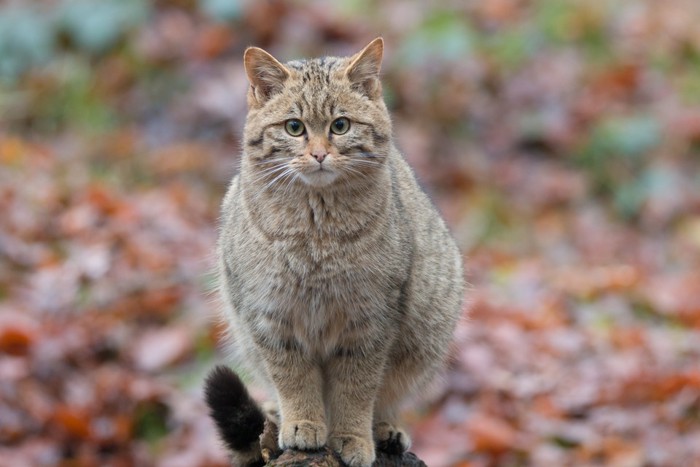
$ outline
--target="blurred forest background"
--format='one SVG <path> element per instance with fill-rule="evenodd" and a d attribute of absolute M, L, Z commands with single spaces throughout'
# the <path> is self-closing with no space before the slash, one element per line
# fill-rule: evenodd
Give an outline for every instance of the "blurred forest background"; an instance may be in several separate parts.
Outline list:
<path fill-rule="evenodd" d="M 424 401 L 407 411 L 415 452 L 431 466 L 700 466 L 700 3 L 696 0 L 639 1 L 581 0 L 398 1 L 74 0 L 33 0 L 0 2 L 0 466 L 224 466 L 227 461 L 201 400 L 203 376 L 215 364 L 225 361 L 211 271 L 219 203 L 238 162 L 247 86 L 241 56 L 248 44 L 264 47 L 281 59 L 353 53 L 379 34 L 385 38 L 384 90 L 395 124 L 395 139 L 449 223 L 467 259 L 472 313 L 459 324 L 449 370 Z"/>

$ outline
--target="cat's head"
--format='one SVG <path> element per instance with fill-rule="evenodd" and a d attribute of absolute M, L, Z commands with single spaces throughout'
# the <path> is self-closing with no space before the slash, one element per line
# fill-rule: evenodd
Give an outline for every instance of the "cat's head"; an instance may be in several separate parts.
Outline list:
<path fill-rule="evenodd" d="M 252 47 L 247 49 L 244 56 L 245 69 L 251 85 L 248 94 L 249 109 L 244 134 L 245 162 L 255 180 L 272 189 L 296 185 L 318 187 L 346 183 L 371 176 L 382 168 L 391 148 L 391 122 L 383 99 L 379 75 L 383 51 L 383 39 L 377 38 L 352 57 L 329 57 L 280 63 L 270 54 L 259 48 Z"/>

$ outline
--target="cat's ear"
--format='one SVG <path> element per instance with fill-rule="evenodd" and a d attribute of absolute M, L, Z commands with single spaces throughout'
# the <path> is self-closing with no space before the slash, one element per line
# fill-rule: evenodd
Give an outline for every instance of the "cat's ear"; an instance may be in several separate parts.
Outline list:
<path fill-rule="evenodd" d="M 282 90 L 285 81 L 289 78 L 290 74 L 288 69 L 267 52 L 262 49 L 255 47 L 248 47 L 244 54 L 244 65 L 247 76 L 252 88 L 252 96 L 258 104 L 262 104 L 275 94 Z"/>
<path fill-rule="evenodd" d="M 381 84 L 379 78 L 383 53 L 384 44 L 383 39 L 379 37 L 370 42 L 363 50 L 351 57 L 351 61 L 345 72 L 347 77 L 356 89 L 358 89 L 372 99 L 381 99 Z"/>

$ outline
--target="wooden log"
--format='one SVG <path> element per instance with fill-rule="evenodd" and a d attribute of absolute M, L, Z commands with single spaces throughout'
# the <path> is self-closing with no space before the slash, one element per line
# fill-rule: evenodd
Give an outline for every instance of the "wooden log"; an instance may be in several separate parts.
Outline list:
<path fill-rule="evenodd" d="M 309 452 L 290 450 L 284 451 L 279 457 L 272 459 L 265 465 L 269 467 L 344 467 L 344 466 L 337 453 L 332 452 L 328 447 L 321 451 Z M 378 452 L 376 460 L 373 465 L 375 467 L 427 467 L 425 463 L 412 453 L 408 452 L 399 455 L 389 454 L 382 452 Z"/>
<path fill-rule="evenodd" d="M 337 453 L 328 448 L 316 451 L 302 451 L 289 449 L 281 452 L 277 446 L 277 426 L 269 420 L 266 420 L 264 430 L 260 437 L 260 443 L 266 467 L 344 467 L 344 464 Z M 389 454 L 378 450 L 374 467 L 427 467 L 425 463 L 412 453 L 408 452 L 401 454 Z"/>

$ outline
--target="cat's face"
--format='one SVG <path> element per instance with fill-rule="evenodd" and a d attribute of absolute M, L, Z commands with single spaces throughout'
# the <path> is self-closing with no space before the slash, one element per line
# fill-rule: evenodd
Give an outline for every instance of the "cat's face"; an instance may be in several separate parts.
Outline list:
<path fill-rule="evenodd" d="M 248 96 L 249 108 L 244 137 L 245 157 L 253 180 L 268 189 L 284 190 L 295 185 L 322 187 L 334 184 L 350 183 L 358 179 L 366 179 L 382 167 L 390 147 L 391 123 L 382 98 L 378 75 L 384 46 L 381 39 L 377 39 L 355 56 L 342 58 L 330 57 L 281 64 L 265 51 L 255 48 L 247 49 L 245 56 L 245 66 L 251 85 Z"/>

